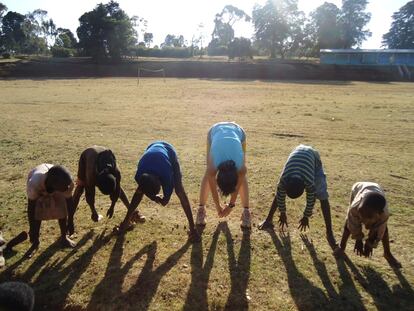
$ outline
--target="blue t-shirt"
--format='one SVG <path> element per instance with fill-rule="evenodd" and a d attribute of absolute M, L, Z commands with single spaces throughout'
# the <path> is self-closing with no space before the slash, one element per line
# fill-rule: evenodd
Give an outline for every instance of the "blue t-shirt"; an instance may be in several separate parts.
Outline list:
<path fill-rule="evenodd" d="M 148 146 L 146 150 L 143 155 L 139 161 L 136 174 L 135 179 L 137 183 L 141 175 L 145 173 L 148 174 L 152 174 L 158 177 L 160 180 L 163 191 L 164 197 L 165 199 L 169 200 L 172 194 L 174 187 L 174 179 L 173 162 L 176 161 L 176 153 L 174 149 L 171 145 L 166 142 L 161 141 L 157 141 Z"/>
<path fill-rule="evenodd" d="M 233 160 L 235 164 L 238 171 L 240 170 L 243 164 L 244 155 L 241 143 L 245 141 L 245 134 L 242 128 L 237 125 L 237 124 L 229 122 L 224 122 L 222 123 L 218 123 L 213 126 L 210 131 L 210 137 L 209 137 L 211 145 L 210 148 L 210 153 L 212 157 L 213 163 L 216 169 L 217 169 L 220 164 L 228 160 Z"/>

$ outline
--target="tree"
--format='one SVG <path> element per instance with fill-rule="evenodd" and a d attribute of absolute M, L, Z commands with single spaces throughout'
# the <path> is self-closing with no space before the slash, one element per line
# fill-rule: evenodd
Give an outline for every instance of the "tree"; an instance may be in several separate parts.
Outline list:
<path fill-rule="evenodd" d="M 136 34 L 131 20 L 128 16 L 119 6 L 117 2 L 111 1 L 107 4 L 98 4 L 93 11 L 84 13 L 79 19 L 80 25 L 77 30 L 77 34 L 79 39 L 79 46 L 89 55 L 98 60 L 109 57 L 114 60 L 120 60 L 122 54 L 126 54 L 129 47 L 136 43 Z"/>
<path fill-rule="evenodd" d="M 165 42 L 161 44 L 161 47 L 184 47 L 185 43 L 184 38 L 182 35 L 177 36 L 175 35 L 168 34 L 165 39 L 164 41 Z"/>
<path fill-rule="evenodd" d="M 71 31 L 70 29 L 62 28 L 58 28 L 56 32 L 57 32 L 57 37 L 55 43 L 55 45 L 60 47 L 72 49 L 76 47 L 77 45 L 77 41 L 74 35 Z"/>
<path fill-rule="evenodd" d="M 252 57 L 251 44 L 251 40 L 246 38 L 240 37 L 241 38 L 236 38 L 229 44 L 228 49 L 228 54 L 230 59 L 235 59 L 233 58 L 238 57 L 241 61 L 241 59 L 249 57 L 250 58 Z"/>
<path fill-rule="evenodd" d="M 145 32 L 144 35 L 144 41 L 146 45 L 149 48 L 150 47 L 152 42 L 153 42 L 153 35 L 154 34 L 150 33 Z"/>
<path fill-rule="evenodd" d="M 234 6 L 230 5 L 226 5 L 220 13 L 216 14 L 214 22 L 215 26 L 214 30 L 212 34 L 212 42 L 216 42 L 218 47 L 219 45 L 227 46 L 234 38 L 234 32 L 233 25 L 237 22 L 243 19 L 247 22 L 251 21 L 251 17 L 242 10 Z"/>
<path fill-rule="evenodd" d="M 414 1 L 410 1 L 407 3 L 396 12 L 392 15 L 393 21 L 390 28 L 389 32 L 383 35 L 383 45 L 393 49 L 414 49 Z"/>
<path fill-rule="evenodd" d="M 278 53 L 283 59 L 288 52 L 294 52 L 298 47 L 303 38 L 303 31 L 302 26 L 304 23 L 304 16 L 303 12 L 298 11 L 297 4 L 298 0 L 280 0 L 276 1 L 272 0 L 268 0 L 264 6 L 256 5 L 253 11 L 253 21 L 255 29 L 255 37 L 259 44 L 269 52 L 271 58 L 275 58 L 277 53 Z"/>
<path fill-rule="evenodd" d="M 3 15 L 7 10 L 7 6 L 0 2 L 0 23 L 1 21 L 1 20 L 3 16 Z"/>
<path fill-rule="evenodd" d="M 339 48 L 341 45 L 341 30 L 340 26 L 339 21 L 341 15 L 341 11 L 336 5 L 331 3 L 326 2 L 310 13 L 311 20 L 311 24 L 313 35 L 313 48 L 318 54 L 320 49 L 333 48 Z"/>
<path fill-rule="evenodd" d="M 43 32 L 45 36 L 46 41 L 47 41 L 49 46 L 51 46 L 55 44 L 56 38 L 58 35 L 57 28 L 53 20 L 54 19 L 50 19 L 42 22 L 42 26 Z"/>
<path fill-rule="evenodd" d="M 342 0 L 342 7 L 341 14 L 339 22 L 341 29 L 341 48 L 350 48 L 354 46 L 360 46 L 364 40 L 371 36 L 371 32 L 364 29 L 364 28 L 370 20 L 372 14 L 365 12 L 368 1 L 366 0 Z"/>
<path fill-rule="evenodd" d="M 2 45 L 8 50 L 12 50 L 17 52 L 21 52 L 23 46 L 27 38 L 24 29 L 25 16 L 16 12 L 10 11 L 2 18 Z"/>

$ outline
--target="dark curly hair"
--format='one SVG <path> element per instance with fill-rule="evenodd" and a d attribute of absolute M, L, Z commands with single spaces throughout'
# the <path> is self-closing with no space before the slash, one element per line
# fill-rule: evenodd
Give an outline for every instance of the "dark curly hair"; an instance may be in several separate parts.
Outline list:
<path fill-rule="evenodd" d="M 236 190 L 236 188 L 238 180 L 238 175 L 236 166 L 234 161 L 232 160 L 228 160 L 224 162 L 223 162 L 218 166 L 217 181 L 218 186 L 221 192 L 224 196 L 227 196 L 232 193 Z"/>

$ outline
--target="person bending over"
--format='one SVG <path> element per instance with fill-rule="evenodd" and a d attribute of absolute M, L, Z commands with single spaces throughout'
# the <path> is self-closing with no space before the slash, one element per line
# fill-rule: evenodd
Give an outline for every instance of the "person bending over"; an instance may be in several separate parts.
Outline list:
<path fill-rule="evenodd" d="M 120 184 L 121 180 L 121 174 L 116 162 L 115 154 L 108 148 L 100 146 L 92 146 L 83 151 L 79 159 L 77 184 L 73 194 L 74 204 L 74 210 L 69 214 L 68 231 L 70 235 L 74 233 L 74 225 L 73 218 L 81 196 L 85 190 L 86 201 L 90 207 L 91 211 L 91 219 L 96 222 L 103 218 L 98 213 L 95 206 L 95 186 L 105 195 L 109 195 L 111 201 L 111 205 L 107 212 L 107 217 L 112 218 L 115 205 L 119 198 L 128 209 L 129 201 L 125 193 Z M 139 221 L 145 221 L 145 217 L 137 214 Z"/>
<path fill-rule="evenodd" d="M 241 218 L 241 228 L 251 228 L 251 216 L 249 208 L 249 197 L 247 177 L 247 169 L 245 164 L 246 144 L 246 138 L 245 131 L 237 124 L 233 122 L 221 122 L 213 125 L 210 129 L 207 136 L 207 168 L 201 183 L 199 206 L 196 219 L 196 224 L 204 226 L 206 223 L 206 204 L 210 190 L 214 203 L 219 216 L 224 217 L 230 214 L 235 205 L 239 192 L 244 209 Z M 230 195 L 230 202 L 222 207 L 217 189 L 218 187 L 222 195 L 226 196 Z"/>
<path fill-rule="evenodd" d="M 163 141 L 158 141 L 149 145 L 143 155 L 138 164 L 135 180 L 138 185 L 132 199 L 125 218 L 118 228 L 114 228 L 121 234 L 125 232 L 129 226 L 131 218 L 141 201 L 144 195 L 153 201 L 165 207 L 169 203 L 172 193 L 175 190 L 189 223 L 189 239 L 194 242 L 199 241 L 199 235 L 195 228 L 190 203 L 186 194 L 182 181 L 182 176 L 178 159 L 175 149 L 171 144 Z M 158 194 L 162 187 L 163 195 Z"/>
<path fill-rule="evenodd" d="M 73 208 L 73 202 L 72 193 L 74 186 L 71 175 L 67 169 L 63 166 L 44 163 L 36 167 L 29 173 L 27 181 L 28 212 L 29 228 L 29 237 L 32 244 L 26 255 L 30 257 L 34 251 L 38 249 L 39 243 L 40 229 L 42 220 L 47 220 L 58 219 L 61 235 L 61 247 L 74 247 L 75 243 L 67 236 L 67 219 L 68 213 L 72 212 Z"/>
<path fill-rule="evenodd" d="M 309 218 L 312 214 L 316 198 L 320 200 L 321 206 L 326 228 L 326 234 L 328 242 L 332 249 L 337 247 L 332 228 L 330 208 L 328 197 L 326 177 L 318 151 L 311 146 L 299 145 L 292 152 L 289 156 L 283 170 L 277 186 L 277 192 L 268 215 L 266 219 L 259 225 L 259 229 L 273 228 L 273 216 L 278 207 L 280 212 L 279 223 L 282 230 L 288 226 L 285 200 L 287 196 L 292 199 L 299 198 L 306 190 L 306 205 L 303 216 L 299 224 L 299 229 L 304 232 L 309 226 Z"/>
<path fill-rule="evenodd" d="M 349 236 L 356 240 L 354 250 L 358 255 L 368 257 L 372 255 L 373 248 L 376 248 L 379 242 L 382 241 L 384 252 L 384 256 L 390 265 L 397 268 L 401 268 L 401 264 L 392 254 L 390 250 L 389 236 L 387 224 L 389 213 L 384 191 L 378 184 L 371 182 L 357 182 L 352 187 L 350 203 L 347 214 L 339 250 L 338 255 L 342 255 L 344 253 Z M 361 225 L 365 225 L 366 229 L 369 230 L 367 240 L 363 243 L 364 234 Z"/>

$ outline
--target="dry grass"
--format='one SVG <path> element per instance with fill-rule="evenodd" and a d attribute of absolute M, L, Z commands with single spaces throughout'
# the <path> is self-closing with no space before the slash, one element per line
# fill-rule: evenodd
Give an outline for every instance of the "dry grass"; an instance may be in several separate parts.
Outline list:
<path fill-rule="evenodd" d="M 386 189 L 392 214 L 389 224 L 393 251 L 404 267 L 400 272 L 393 271 L 382 257 L 382 246 L 376 250 L 372 259 L 357 258 L 351 251 L 354 245 L 348 244 L 350 261 L 335 261 L 324 238 L 324 228 L 320 210 L 317 204 L 307 240 L 300 237 L 296 225 L 303 210 L 304 200 L 288 201 L 289 236 L 253 230 L 249 237 L 239 230 L 240 207 L 236 207 L 226 222 L 220 222 L 211 208 L 201 244 L 186 244 L 186 221 L 176 197 L 165 209 L 145 200 L 140 208 L 149 220 L 119 239 L 110 235 L 112 227 L 121 221 L 126 209 L 118 203 L 115 218 L 98 224 L 92 223 L 89 210 L 83 199 L 76 217 L 78 247 L 72 251 L 59 249 L 56 243 L 58 227 L 56 222 L 43 223 L 40 249 L 33 259 L 23 261 L 22 256 L 29 243 L 22 244 L 7 260 L 8 266 L 0 276 L 0 280 L 21 279 L 30 282 L 36 290 L 37 310 L 136 310 L 147 309 L 156 310 L 251 309 L 255 310 L 368 309 L 391 310 L 412 309 L 414 274 L 414 214 L 413 210 L 414 132 L 413 85 L 400 83 L 282 82 L 191 80 L 169 79 L 143 79 L 138 88 L 135 79 L 85 79 L 78 80 L 0 80 L 0 225 L 8 238 L 28 227 L 25 212 L 25 179 L 29 170 L 41 162 L 63 163 L 75 174 L 79 154 L 87 145 L 98 144 L 109 146 L 115 152 L 123 174 L 123 185 L 130 197 L 135 186 L 133 178 L 137 161 L 147 145 L 154 139 L 167 140 L 175 146 L 180 157 L 186 189 L 193 206 L 197 206 L 199 186 L 205 166 L 205 143 L 208 127 L 216 121 L 235 120 L 247 131 L 249 182 L 255 225 L 266 215 L 272 199 L 277 178 L 291 149 L 300 143 L 310 144 L 319 149 L 327 174 L 336 238 L 340 238 L 351 186 L 355 181 L 370 180 L 379 182 Z M 109 206 L 109 199 L 98 194 L 96 204 L 103 215 Z"/>

